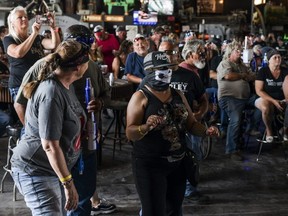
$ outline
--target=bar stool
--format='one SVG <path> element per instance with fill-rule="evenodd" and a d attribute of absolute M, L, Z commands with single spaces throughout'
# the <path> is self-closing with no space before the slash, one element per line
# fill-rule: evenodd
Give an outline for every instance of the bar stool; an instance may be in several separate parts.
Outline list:
<path fill-rule="evenodd" d="M 124 132 L 125 131 L 125 127 L 124 120 L 128 103 L 129 102 L 123 101 L 113 101 L 113 99 L 108 105 L 107 103 L 106 108 L 114 110 L 113 111 L 113 118 L 110 123 L 103 137 L 102 142 L 104 142 L 106 138 L 112 139 L 113 141 L 113 160 L 115 157 L 116 144 L 118 141 L 121 151 L 122 144 L 122 140 L 123 140 L 127 137 L 123 137 L 122 134 L 122 128 Z M 115 123 L 114 134 L 113 136 L 108 136 L 109 133 L 114 123 Z"/>
<path fill-rule="evenodd" d="M 284 124 L 284 113 L 276 111 L 276 112 L 273 117 L 272 125 L 274 137 L 273 135 L 273 139 L 274 138 L 273 142 L 269 143 L 266 140 L 266 129 L 263 135 L 262 139 L 256 139 L 259 144 L 259 150 L 257 156 L 256 161 L 259 161 L 260 160 L 260 156 L 262 152 L 263 146 L 263 144 L 281 144 L 283 149 L 283 152 L 286 159 L 286 150 L 284 144 L 285 144 L 283 136 L 285 134 L 281 133 L 281 128 L 283 128 Z"/>
<path fill-rule="evenodd" d="M 5 171 L 1 181 L 0 190 L 1 193 L 5 192 L 3 191 L 4 183 L 8 173 L 12 174 L 11 173 L 11 165 L 10 160 L 13 152 L 12 151 L 13 149 L 17 144 L 21 134 L 22 126 L 17 125 L 15 126 L 8 125 L 6 128 L 7 135 L 9 136 L 7 148 L 7 156 L 6 165 L 2 166 Z M 16 185 L 14 183 L 13 190 L 13 201 L 16 201 L 16 197 L 17 193 L 16 189 Z"/>
<path fill-rule="evenodd" d="M 105 108 L 110 109 L 113 111 L 113 118 L 103 136 L 102 143 L 107 138 L 113 139 L 113 160 L 115 157 L 115 153 L 116 143 L 119 143 L 120 147 L 121 151 L 122 141 L 127 138 L 125 137 L 127 136 L 122 136 L 122 130 L 124 133 L 126 127 L 123 119 L 125 118 L 127 106 L 130 99 L 134 92 L 133 88 L 133 84 L 125 80 L 120 79 L 116 79 L 111 87 L 111 101 L 107 104 L 105 104 Z M 114 129 L 114 135 L 112 136 L 108 136 L 109 133 L 113 125 L 114 124 L 115 124 Z"/>

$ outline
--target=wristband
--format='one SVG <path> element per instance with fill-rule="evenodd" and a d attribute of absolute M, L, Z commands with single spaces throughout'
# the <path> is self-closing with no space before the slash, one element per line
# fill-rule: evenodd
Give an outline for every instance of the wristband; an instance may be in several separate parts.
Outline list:
<path fill-rule="evenodd" d="M 72 175 L 70 173 L 69 175 L 63 178 L 60 178 L 60 182 L 63 183 L 70 181 L 72 179 Z"/>

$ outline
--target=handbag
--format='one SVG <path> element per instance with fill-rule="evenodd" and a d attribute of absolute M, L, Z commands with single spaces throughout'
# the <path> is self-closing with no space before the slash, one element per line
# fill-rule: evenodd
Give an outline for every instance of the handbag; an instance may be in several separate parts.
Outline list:
<path fill-rule="evenodd" d="M 186 148 L 186 150 L 184 160 L 184 164 L 186 177 L 189 182 L 192 186 L 196 187 L 199 181 L 199 165 L 198 161 L 194 152 L 188 148 Z"/>

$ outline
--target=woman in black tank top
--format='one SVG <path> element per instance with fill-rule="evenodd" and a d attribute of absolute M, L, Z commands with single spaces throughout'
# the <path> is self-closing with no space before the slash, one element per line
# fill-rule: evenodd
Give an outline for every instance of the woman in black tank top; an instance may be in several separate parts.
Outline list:
<path fill-rule="evenodd" d="M 126 134 L 129 140 L 134 141 L 133 150 L 132 166 L 136 187 L 141 201 L 142 209 L 142 216 L 154 216 L 179 215 L 180 213 L 186 185 L 186 177 L 183 160 L 185 153 L 185 134 L 187 130 L 196 136 L 215 135 L 219 133 L 217 129 L 213 127 L 206 130 L 205 126 L 196 121 L 184 95 L 179 91 L 169 87 L 172 71 L 169 67 L 173 65 L 169 63 L 165 52 L 154 52 L 147 54 L 144 60 L 144 68 L 147 74 L 142 88 L 138 91 L 134 93 L 128 105 L 127 112 L 127 121 Z"/>

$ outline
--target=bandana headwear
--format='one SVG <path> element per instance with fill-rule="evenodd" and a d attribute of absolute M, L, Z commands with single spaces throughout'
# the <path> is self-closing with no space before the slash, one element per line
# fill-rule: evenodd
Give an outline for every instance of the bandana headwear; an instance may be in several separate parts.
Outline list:
<path fill-rule="evenodd" d="M 65 62 L 60 62 L 60 66 L 63 67 L 75 67 L 84 63 L 88 62 L 89 60 L 89 47 L 87 45 L 83 44 L 81 44 L 81 48 L 79 52 L 74 56 L 72 58 Z"/>
<path fill-rule="evenodd" d="M 170 84 L 172 74 L 172 70 L 171 69 L 167 69 L 165 70 L 158 70 L 148 73 L 145 78 L 146 82 L 144 83 L 146 84 L 150 87 L 157 91 L 163 91 L 168 89 Z"/>

